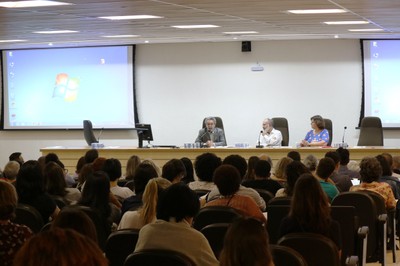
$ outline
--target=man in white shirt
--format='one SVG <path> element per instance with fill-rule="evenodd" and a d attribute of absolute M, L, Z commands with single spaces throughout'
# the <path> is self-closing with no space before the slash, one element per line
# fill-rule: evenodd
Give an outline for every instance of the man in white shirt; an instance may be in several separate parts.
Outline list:
<path fill-rule="evenodd" d="M 259 137 L 258 144 L 265 147 L 268 146 L 281 146 L 282 140 L 282 135 L 280 131 L 273 128 L 273 120 L 269 118 L 267 118 L 263 120 L 262 127 L 263 129 Z"/>

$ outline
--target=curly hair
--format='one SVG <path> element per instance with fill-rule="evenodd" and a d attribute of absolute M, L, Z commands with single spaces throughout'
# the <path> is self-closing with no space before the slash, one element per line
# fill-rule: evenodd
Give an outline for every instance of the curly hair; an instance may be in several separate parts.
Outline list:
<path fill-rule="evenodd" d="M 370 183 L 374 181 L 377 181 L 382 175 L 382 168 L 380 163 L 377 158 L 370 157 L 366 157 L 361 160 L 360 165 L 360 171 L 361 181 L 363 182 Z"/>

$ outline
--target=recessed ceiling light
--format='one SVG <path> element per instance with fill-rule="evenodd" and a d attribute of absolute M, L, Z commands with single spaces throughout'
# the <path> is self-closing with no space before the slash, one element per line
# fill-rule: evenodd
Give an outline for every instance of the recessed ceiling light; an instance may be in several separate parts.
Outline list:
<path fill-rule="evenodd" d="M 207 28 L 213 28 L 220 27 L 220 26 L 208 24 L 204 25 L 180 25 L 170 26 L 172 27 L 182 29 L 190 29 Z"/>
<path fill-rule="evenodd" d="M 160 18 L 164 18 L 160 16 L 148 15 L 129 15 L 125 16 L 109 16 L 97 17 L 102 19 L 117 20 L 126 20 L 143 19 L 147 19 Z"/>
<path fill-rule="evenodd" d="M 288 13 L 297 14 L 329 14 L 342 13 L 346 13 L 347 11 L 343 9 L 310 9 L 308 10 L 287 10 Z"/>
<path fill-rule="evenodd" d="M 233 35 L 249 34 L 256 34 L 260 32 L 254 31 L 237 31 L 235 32 L 223 32 L 224 34 Z"/>
<path fill-rule="evenodd" d="M 355 32 L 370 32 L 385 31 L 382 29 L 348 29 L 348 31 Z"/>
<path fill-rule="evenodd" d="M 55 34 L 70 33 L 76 33 L 79 31 L 67 30 L 51 30 L 47 31 L 36 31 L 32 33 L 45 34 Z"/>
<path fill-rule="evenodd" d="M 17 42 L 24 42 L 27 40 L 21 40 L 15 39 L 17 40 L 0 40 L 0 43 Z"/>
<path fill-rule="evenodd" d="M 331 25 L 352 25 L 365 24 L 369 24 L 369 22 L 367 21 L 329 21 L 327 22 L 323 22 L 324 24 Z"/>
<path fill-rule="evenodd" d="M 71 3 L 53 1 L 43 0 L 33 0 L 31 1 L 16 1 L 0 2 L 0 7 L 10 8 L 14 8 L 33 7 L 54 6 L 67 5 L 75 5 Z"/>
<path fill-rule="evenodd" d="M 125 38 L 134 37 L 138 37 L 141 35 L 105 35 L 107 36 L 103 36 L 101 37 L 110 38 Z"/>

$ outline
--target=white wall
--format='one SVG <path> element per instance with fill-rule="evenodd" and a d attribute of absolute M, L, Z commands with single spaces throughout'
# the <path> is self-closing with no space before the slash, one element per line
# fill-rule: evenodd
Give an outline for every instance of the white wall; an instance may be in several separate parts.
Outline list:
<path fill-rule="evenodd" d="M 344 126 L 348 127 L 346 139 L 350 146 L 356 145 L 358 138 L 358 132 L 355 128 L 358 124 L 361 105 L 362 73 L 360 44 L 358 40 L 310 40 L 306 41 L 282 41 L 252 42 L 252 52 L 242 53 L 241 42 L 181 44 L 150 44 L 137 46 L 136 67 L 137 102 L 140 121 L 144 123 L 151 123 L 153 128 L 154 144 L 165 144 L 182 145 L 186 142 L 193 142 L 201 125 L 203 117 L 211 115 L 222 116 L 229 146 L 242 141 L 254 145 L 261 127 L 262 120 L 266 117 L 283 116 L 288 119 L 290 130 L 290 146 L 302 139 L 310 128 L 310 116 L 317 114 L 332 119 L 334 131 L 333 143 L 341 141 Z M 40 156 L 39 148 L 50 146 L 60 146 L 73 147 L 85 145 L 81 131 L 45 131 L 11 132 L 0 131 L 0 167 L 4 166 L 10 153 L 17 150 L 23 152 L 25 159 L 35 159 Z M 128 131 L 105 131 L 102 135 L 104 145 L 137 146 L 136 133 Z M 399 130 L 391 131 L 385 130 L 385 146 L 400 146 Z M 264 72 L 253 72 L 249 69 L 258 62 L 264 67 Z"/>

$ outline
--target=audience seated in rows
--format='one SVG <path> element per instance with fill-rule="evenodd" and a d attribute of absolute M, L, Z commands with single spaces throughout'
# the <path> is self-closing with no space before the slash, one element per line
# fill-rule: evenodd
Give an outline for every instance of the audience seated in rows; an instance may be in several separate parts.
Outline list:
<path fill-rule="evenodd" d="M 212 200 L 207 202 L 205 206 L 228 206 L 236 209 L 243 215 L 247 217 L 251 217 L 259 220 L 266 223 L 266 219 L 254 200 L 251 197 L 238 194 L 241 182 L 241 178 L 237 169 L 230 165 L 222 165 L 215 170 L 213 180 L 217 187 L 221 195 L 221 197 Z"/>
<path fill-rule="evenodd" d="M 167 162 L 166 162 L 162 168 L 162 172 L 161 176 L 169 181 L 174 184 L 177 183 L 181 182 L 182 178 L 186 175 L 186 170 L 184 165 L 181 160 L 177 159 L 172 159 Z"/>
<path fill-rule="evenodd" d="M 326 194 L 328 196 L 329 202 L 331 202 L 335 196 L 339 194 L 339 191 L 332 180 L 330 178 L 332 175 L 335 169 L 335 165 L 334 161 L 330 158 L 329 157 L 325 157 L 320 160 L 317 167 L 316 174 L 316 175 L 321 186 L 323 190 Z"/>
<path fill-rule="evenodd" d="M 192 161 L 187 157 L 184 157 L 180 159 L 183 164 L 184 164 L 186 170 L 185 172 L 185 176 L 180 181 L 186 184 L 187 184 L 194 181 L 194 170 Z"/>
<path fill-rule="evenodd" d="M 311 174 L 310 170 L 302 163 L 299 161 L 295 161 L 296 160 L 293 161 L 287 165 L 286 169 L 287 181 L 285 185 L 285 187 L 280 189 L 276 192 L 275 197 L 292 197 L 294 189 L 295 184 L 298 178 L 303 174 L 307 173 Z"/>
<path fill-rule="evenodd" d="M 63 206 L 57 205 L 60 209 L 66 205 L 75 204 L 79 200 L 81 196 L 81 192 L 76 188 L 68 188 L 64 176 L 64 172 L 62 168 L 56 163 L 51 161 L 45 165 L 43 173 L 44 175 L 45 188 L 47 192 L 57 203 L 62 202 Z"/>
<path fill-rule="evenodd" d="M 379 179 L 382 175 L 382 169 L 381 165 L 377 159 L 372 157 L 366 157 L 361 160 L 360 164 L 360 168 L 361 184 L 356 186 L 351 187 L 350 191 L 369 190 L 373 191 L 379 194 L 384 198 L 386 207 L 388 209 L 392 209 L 396 207 L 396 201 L 392 190 L 389 184 L 383 182 L 379 182 Z"/>
<path fill-rule="evenodd" d="M 158 177 L 156 178 L 152 178 L 147 184 L 143 194 L 142 199 L 143 204 L 138 210 L 125 212 L 119 224 L 118 229 L 140 229 L 145 225 L 154 222 L 156 219 L 156 213 L 157 203 L 160 196 L 163 191 L 171 185 L 171 182 L 164 178 Z"/>
<path fill-rule="evenodd" d="M 144 162 L 139 164 L 134 174 L 133 178 L 135 185 L 135 195 L 127 198 L 123 201 L 121 209 L 122 215 L 129 210 L 136 210 L 142 206 L 142 195 L 149 180 L 158 176 L 156 169 L 154 168 L 152 164 Z"/>
<path fill-rule="evenodd" d="M 41 215 L 44 222 L 47 223 L 51 217 L 53 219 L 58 215 L 59 209 L 55 202 L 45 191 L 44 183 L 44 179 L 41 168 L 38 161 L 33 160 L 29 160 L 22 165 L 18 174 L 16 182 L 16 188 L 18 195 L 18 202 L 21 203 L 30 205 L 37 209 Z"/>
<path fill-rule="evenodd" d="M 106 159 L 103 165 L 103 166 L 102 170 L 107 173 L 110 180 L 110 190 L 112 194 L 122 201 L 127 198 L 133 195 L 134 193 L 127 187 L 119 187 L 117 183 L 122 174 L 121 169 L 121 164 L 119 160 L 117 159 L 112 158 L 110 159 Z"/>
<path fill-rule="evenodd" d="M 241 179 L 242 179 L 246 172 L 247 168 L 247 162 L 242 156 L 234 154 L 236 155 L 230 155 L 225 158 L 222 163 L 223 165 L 227 164 L 235 167 L 239 172 Z M 254 200 L 261 211 L 264 211 L 266 207 L 266 203 L 265 202 L 256 190 L 240 185 L 239 190 L 237 194 L 251 197 Z M 207 202 L 217 198 L 220 197 L 220 192 L 219 194 L 218 188 L 213 188 L 210 192 L 207 197 Z"/>
<path fill-rule="evenodd" d="M 278 190 L 282 188 L 281 184 L 276 181 L 271 179 L 270 177 L 271 175 L 270 170 L 271 172 L 271 165 L 266 161 L 262 160 L 258 160 L 255 165 L 254 170 L 254 174 L 255 176 L 253 180 L 244 180 L 241 185 L 248 187 L 256 189 L 261 189 L 266 190 L 270 192 L 274 195 Z"/>
<path fill-rule="evenodd" d="M 206 266 L 211 265 L 220 265 L 214 254 L 207 240 L 202 233 L 191 227 L 193 219 L 199 210 L 200 204 L 197 195 L 187 186 L 181 183 L 176 183 L 167 188 L 158 201 L 157 214 L 157 220 L 153 223 L 145 225 L 140 231 L 138 241 L 135 248 L 135 252 L 147 249 L 164 249 L 181 252 L 188 257 L 198 265 Z"/>
<path fill-rule="evenodd" d="M 225 237 L 224 244 L 220 257 L 220 266 L 232 266 L 253 265 L 274 266 L 270 249 L 267 232 L 264 224 L 257 220 L 250 218 L 240 218 L 233 222 L 229 227 Z"/>
<path fill-rule="evenodd" d="M 194 163 L 195 169 L 196 174 L 199 180 L 191 182 L 187 185 L 193 190 L 201 189 L 204 190 L 211 190 L 216 188 L 216 187 L 212 180 L 215 169 L 219 167 L 222 163 L 221 159 L 213 153 L 204 153 L 197 156 Z"/>
<path fill-rule="evenodd" d="M 27 240 L 31 237 L 33 233 L 27 226 L 23 225 L 16 224 L 10 221 L 15 217 L 15 211 L 17 204 L 17 194 L 14 187 L 9 183 L 4 181 L 0 181 L 0 251 L 1 265 L 5 266 L 9 266 L 13 265 L 14 257 L 16 253 L 24 243 Z"/>
<path fill-rule="evenodd" d="M 73 230 L 69 229 L 54 228 L 54 229 L 44 231 L 34 236 L 27 241 L 18 252 L 14 261 L 14 266 L 26 266 L 49 265 L 64 265 L 87 266 L 104 266 L 108 265 L 108 261 L 103 255 L 101 250 L 93 240 Z"/>
<path fill-rule="evenodd" d="M 335 165 L 335 169 L 334 171 L 330 177 L 332 181 L 333 181 L 340 192 L 344 192 L 349 191 L 350 187 L 353 185 L 349 176 L 344 174 L 340 174 L 338 171 L 340 166 L 340 156 L 338 152 L 334 151 L 330 151 L 325 154 L 325 157 L 329 157 L 330 158 L 334 161 Z"/>
<path fill-rule="evenodd" d="M 347 175 L 352 179 L 359 179 L 360 177 L 359 171 L 356 171 L 349 169 L 348 165 L 350 161 L 350 154 L 349 150 L 342 147 L 340 147 L 335 151 L 337 151 L 340 157 L 340 166 L 338 172 L 340 174 Z"/>
<path fill-rule="evenodd" d="M 339 223 L 332 219 L 330 213 L 330 206 L 329 199 L 316 178 L 310 174 L 304 174 L 300 176 L 295 185 L 289 213 L 287 217 L 282 220 L 279 230 L 280 237 L 290 233 L 307 232 L 321 234 L 333 240 L 337 246 L 339 251 L 342 249 L 342 243 Z M 329 158 L 323 158 L 320 162 L 325 163 L 324 161 L 332 160 Z"/>

